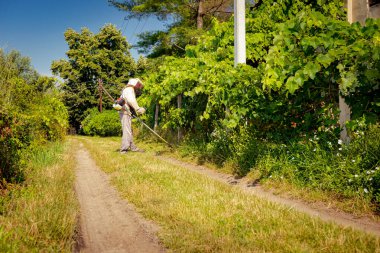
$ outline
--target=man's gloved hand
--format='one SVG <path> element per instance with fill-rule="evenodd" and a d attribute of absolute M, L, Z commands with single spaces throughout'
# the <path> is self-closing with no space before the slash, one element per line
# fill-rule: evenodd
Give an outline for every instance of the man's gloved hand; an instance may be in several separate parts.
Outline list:
<path fill-rule="evenodd" d="M 122 108 L 122 106 L 118 104 L 113 104 L 113 108 L 117 110 L 118 111 L 120 111 Z"/>
<path fill-rule="evenodd" d="M 146 109 L 142 107 L 141 107 L 137 109 L 136 112 L 138 115 L 141 115 L 145 113 Z"/>

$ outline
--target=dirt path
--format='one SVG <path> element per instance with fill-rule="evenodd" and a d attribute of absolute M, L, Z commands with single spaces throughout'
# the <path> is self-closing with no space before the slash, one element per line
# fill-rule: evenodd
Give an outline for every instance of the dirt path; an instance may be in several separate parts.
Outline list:
<path fill-rule="evenodd" d="M 352 227 L 380 237 L 380 222 L 376 222 L 368 218 L 364 217 L 359 218 L 347 213 L 337 211 L 333 209 L 323 206 L 311 206 L 311 205 L 301 201 L 280 197 L 262 189 L 259 185 L 250 183 L 245 180 L 236 179 L 232 176 L 208 169 L 202 166 L 195 165 L 176 160 L 176 159 L 163 156 L 156 156 L 160 159 L 202 174 L 222 182 L 237 186 L 244 191 L 257 196 L 289 207 L 293 209 L 319 218 L 325 221 L 331 221 L 346 227 Z"/>
<path fill-rule="evenodd" d="M 89 252 L 93 253 L 102 252 L 131 252 L 135 253 L 142 252 L 165 252 L 164 248 L 160 245 L 157 239 L 154 235 L 158 228 L 152 224 L 144 220 L 136 212 L 133 207 L 124 200 L 121 199 L 115 189 L 110 186 L 108 176 L 98 168 L 86 149 L 80 143 L 80 147 L 76 154 L 77 166 L 76 174 L 77 178 L 76 185 L 76 191 L 81 207 L 79 240 L 76 252 Z"/>

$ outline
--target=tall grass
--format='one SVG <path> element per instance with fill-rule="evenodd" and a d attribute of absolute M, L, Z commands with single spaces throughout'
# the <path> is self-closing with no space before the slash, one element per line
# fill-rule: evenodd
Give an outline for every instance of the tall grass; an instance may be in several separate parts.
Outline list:
<path fill-rule="evenodd" d="M 328 133 L 325 137 L 312 136 L 277 142 L 263 138 L 257 138 L 254 133 L 247 132 L 231 133 L 229 137 L 224 133 L 213 136 L 215 139 L 208 143 L 193 139 L 188 140 L 179 148 L 179 152 L 182 156 L 191 157 L 195 160 L 202 161 L 209 166 L 208 162 L 214 163 L 218 169 L 243 177 L 247 176 L 264 186 L 273 189 L 279 193 L 285 192 L 287 196 L 291 195 L 312 202 L 328 202 L 329 206 L 358 215 L 365 215 L 379 220 L 380 201 L 380 125 L 376 124 L 367 126 L 353 132 L 350 145 L 346 145 L 334 135 Z"/>
<path fill-rule="evenodd" d="M 111 174 L 112 181 L 123 196 L 136 206 L 141 213 L 161 226 L 159 236 L 165 246 L 174 252 L 378 252 L 380 248 L 380 239 L 364 233 L 330 223 L 326 223 L 295 211 L 290 208 L 278 205 L 247 194 L 237 189 L 180 167 L 169 164 L 154 157 L 154 152 L 121 155 L 115 151 L 120 143 L 114 139 L 81 138 L 100 167 L 105 171 Z"/>
<path fill-rule="evenodd" d="M 26 180 L 22 185 L 17 185 L 11 186 L 0 195 L 0 252 L 71 252 L 74 244 L 74 238 L 73 238 L 78 210 L 78 205 L 74 193 L 74 161 L 71 159 L 73 150 L 69 148 L 70 144 L 55 143 L 45 147 L 41 148 L 33 152 L 30 156 L 30 162 L 25 170 Z"/>

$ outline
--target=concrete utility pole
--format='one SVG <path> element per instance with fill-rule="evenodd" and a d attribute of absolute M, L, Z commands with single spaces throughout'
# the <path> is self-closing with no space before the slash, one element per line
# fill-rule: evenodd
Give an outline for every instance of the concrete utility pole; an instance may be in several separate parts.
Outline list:
<path fill-rule="evenodd" d="M 353 23 L 359 21 L 363 25 L 367 16 L 368 9 L 367 0 L 347 0 L 347 13 L 349 23 Z M 339 107 L 340 111 L 339 118 L 339 124 L 342 130 L 340 134 L 340 138 L 344 143 L 348 144 L 350 142 L 346 127 L 346 122 L 350 120 L 350 116 L 351 112 L 349 105 L 345 102 L 345 98 L 341 96 L 339 91 Z"/>
<path fill-rule="evenodd" d="M 237 66 L 237 64 L 241 63 L 245 64 L 246 62 L 246 50 L 245 29 L 245 0 L 234 0 L 234 65 Z"/>
<path fill-rule="evenodd" d="M 370 6 L 370 3 L 368 0 L 346 0 L 345 3 L 347 6 L 348 22 L 350 23 L 359 22 L 363 25 L 365 25 L 365 20 L 368 18 L 380 18 L 380 4 L 371 4 L 373 6 Z M 340 126 L 342 127 L 342 131 L 340 137 L 345 143 L 349 143 L 349 138 L 347 134 L 345 123 L 350 120 L 350 112 L 351 114 L 350 108 L 345 101 L 345 100 L 339 93 L 339 107 L 340 111 L 339 120 Z M 374 2 L 376 1 L 371 1 Z"/>
<path fill-rule="evenodd" d="M 360 22 L 363 26 L 367 17 L 368 9 L 367 0 L 348 0 L 347 3 L 347 14 L 349 23 Z"/>
<path fill-rule="evenodd" d="M 363 25 L 365 24 L 365 20 L 368 18 L 380 18 L 380 1 L 378 0 L 346 0 L 348 20 L 350 23 L 359 22 Z"/>

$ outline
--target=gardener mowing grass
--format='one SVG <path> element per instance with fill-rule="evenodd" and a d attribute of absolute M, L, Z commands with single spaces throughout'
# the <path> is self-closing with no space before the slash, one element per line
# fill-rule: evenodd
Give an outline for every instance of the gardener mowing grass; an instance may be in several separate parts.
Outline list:
<path fill-rule="evenodd" d="M 135 152 L 144 152 L 144 150 L 140 149 L 135 145 L 133 140 L 132 125 L 132 116 L 135 111 L 137 115 L 141 115 L 145 113 L 145 108 L 139 106 L 135 97 L 141 95 L 143 84 L 141 80 L 137 78 L 131 78 L 128 82 L 125 88 L 123 89 L 121 97 L 117 101 L 117 102 L 114 106 L 115 109 L 119 110 L 119 114 L 122 127 L 122 142 L 120 150 L 120 154 L 126 154 L 128 150 Z"/>

